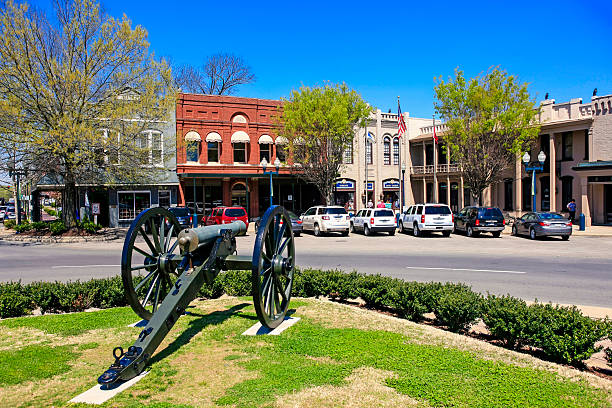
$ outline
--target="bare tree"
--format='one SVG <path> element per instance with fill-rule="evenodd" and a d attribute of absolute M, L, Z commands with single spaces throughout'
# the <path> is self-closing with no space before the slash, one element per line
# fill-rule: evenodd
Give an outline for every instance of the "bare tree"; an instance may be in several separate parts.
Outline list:
<path fill-rule="evenodd" d="M 174 76 L 176 85 L 184 92 L 223 95 L 229 95 L 235 92 L 236 88 L 240 85 L 252 83 L 255 81 L 255 77 L 250 67 L 246 65 L 242 58 L 231 54 L 225 54 L 221 53 L 209 57 L 204 65 L 200 68 L 194 67 L 190 65 L 184 65 L 176 67 Z"/>

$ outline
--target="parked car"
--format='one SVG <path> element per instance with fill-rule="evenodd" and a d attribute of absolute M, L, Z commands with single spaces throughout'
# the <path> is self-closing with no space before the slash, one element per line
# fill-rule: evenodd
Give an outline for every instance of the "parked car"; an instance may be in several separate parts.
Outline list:
<path fill-rule="evenodd" d="M 189 208 L 185 207 L 171 207 L 167 210 L 175 215 L 182 229 L 189 228 L 193 227 L 193 217 Z M 169 224 L 170 223 L 166 222 L 167 228 L 169 228 Z"/>
<path fill-rule="evenodd" d="M 388 209 L 363 209 L 358 211 L 356 215 L 350 221 L 350 226 L 351 232 L 362 231 L 367 236 L 377 232 L 387 232 L 391 235 L 394 235 L 396 230 L 396 223 L 393 211 Z"/>
<path fill-rule="evenodd" d="M 444 204 L 434 204 L 428 203 L 414 205 L 408 208 L 401 216 L 398 225 L 400 232 L 407 232 L 407 230 L 411 230 L 414 236 L 417 237 L 429 232 L 441 232 L 445 237 L 449 237 L 454 227 L 454 217 L 448 205 Z"/>
<path fill-rule="evenodd" d="M 16 215 L 16 209 L 14 206 L 10 206 L 10 205 L 6 207 L 3 219 L 6 220 L 14 220 L 17 218 Z"/>
<path fill-rule="evenodd" d="M 292 226 L 292 230 L 295 237 L 299 237 L 301 234 L 303 229 L 302 228 L 303 222 L 299 216 L 298 216 L 294 213 L 290 211 L 287 211 L 289 215 L 291 222 Z M 251 221 L 255 222 L 255 226 L 254 227 L 256 232 L 258 231 L 261 219 L 261 217 L 256 218 Z"/>
<path fill-rule="evenodd" d="M 512 233 L 516 236 L 523 235 L 527 235 L 533 240 L 541 236 L 561 236 L 563 240 L 568 240 L 572 232 L 572 222 L 560 214 L 552 212 L 530 212 L 525 214 L 514 222 L 512 229 Z"/>
<path fill-rule="evenodd" d="M 246 210 L 242 207 L 220 207 L 213 209 L 211 216 L 206 219 L 207 225 L 214 225 L 227 224 L 239 220 L 244 222 L 247 227 L 249 223 L 247 214 Z"/>
<path fill-rule="evenodd" d="M 500 236 L 505 227 L 505 219 L 501 210 L 496 207 L 482 207 L 470 206 L 462 209 L 454 218 L 454 228 L 455 232 L 464 231 L 468 237 L 473 237 L 477 236 L 482 232 L 490 232 L 495 239 Z"/>
<path fill-rule="evenodd" d="M 308 209 L 301 217 L 303 222 L 302 226 L 304 231 L 312 231 L 316 237 L 329 232 L 340 232 L 343 236 L 347 236 L 349 234 L 350 224 L 350 217 L 344 207 L 338 206 L 316 206 Z"/>
<path fill-rule="evenodd" d="M 1 207 L 0 205 L 0 222 L 2 222 L 4 221 L 4 217 L 6 212 L 6 206 L 2 205 Z"/>

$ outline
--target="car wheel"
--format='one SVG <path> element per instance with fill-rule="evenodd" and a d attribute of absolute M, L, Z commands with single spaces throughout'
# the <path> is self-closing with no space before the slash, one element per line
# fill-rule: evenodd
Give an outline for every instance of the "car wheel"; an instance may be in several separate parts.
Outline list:
<path fill-rule="evenodd" d="M 512 235 L 514 236 L 518 236 L 518 230 L 516 226 L 517 225 L 513 225 L 512 230 Z"/>
<path fill-rule="evenodd" d="M 537 234 L 536 233 L 535 228 L 531 227 L 533 228 L 530 228 L 530 239 L 535 240 L 537 238 Z"/>
<path fill-rule="evenodd" d="M 403 226 L 403 222 L 400 221 L 399 224 L 398 228 L 400 233 L 405 233 L 405 230 Z"/>
<path fill-rule="evenodd" d="M 367 226 L 369 225 L 364 225 L 364 235 L 369 236 L 371 235 L 371 232 L 369 227 Z"/>
<path fill-rule="evenodd" d="M 389 234 L 390 236 L 394 236 L 396 231 L 395 230 L 391 230 L 390 232 L 389 230 Z"/>
<path fill-rule="evenodd" d="M 474 236 L 474 232 L 472 227 L 470 226 L 468 226 L 466 230 L 466 234 L 468 237 L 472 237 Z"/>
<path fill-rule="evenodd" d="M 569 240 L 570 236 L 568 235 L 563 235 L 562 238 L 562 240 L 566 241 Z"/>
<path fill-rule="evenodd" d="M 354 233 L 355 229 L 354 231 L 354 225 L 351 221 L 350 226 L 349 228 L 351 233 Z"/>
<path fill-rule="evenodd" d="M 445 237 L 450 237 L 451 233 L 451 231 L 443 231 L 442 234 Z"/>
<path fill-rule="evenodd" d="M 345 230 L 347 231 L 343 231 L 341 234 L 341 235 L 346 237 L 347 236 L 349 235 L 349 230 Z"/>
<path fill-rule="evenodd" d="M 301 233 L 294 233 L 294 237 L 300 237 L 301 235 Z"/>
<path fill-rule="evenodd" d="M 492 232 L 492 236 L 495 238 L 499 238 L 501 234 L 501 232 Z"/>
<path fill-rule="evenodd" d="M 418 237 L 422 236 L 421 235 L 420 228 L 419 230 L 418 224 L 415 223 L 413 227 L 413 236 Z"/>
<path fill-rule="evenodd" d="M 321 235 L 321 233 L 319 225 L 315 223 L 314 225 L 314 229 L 313 232 L 315 236 L 320 237 Z"/>

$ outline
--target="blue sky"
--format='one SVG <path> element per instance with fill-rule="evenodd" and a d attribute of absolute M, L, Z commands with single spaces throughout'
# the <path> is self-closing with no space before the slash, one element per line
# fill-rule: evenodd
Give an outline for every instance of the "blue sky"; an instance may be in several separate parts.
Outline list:
<path fill-rule="evenodd" d="M 397 112 L 396 97 L 401 96 L 402 109 L 417 117 L 431 117 L 433 110 L 433 89 L 435 77 L 452 75 L 456 67 L 463 69 L 467 76 L 474 76 L 497 64 L 530 85 L 530 92 L 540 100 L 548 92 L 558 103 L 579 96 L 587 103 L 596 86 L 600 95 L 612 93 L 612 1 L 567 1 L 397 2 L 304 2 L 176 1 L 104 0 L 103 4 L 109 14 L 119 16 L 123 13 L 148 30 L 152 49 L 159 55 L 170 56 L 175 63 L 201 64 L 209 54 L 227 52 L 242 56 L 252 68 L 257 78 L 256 83 L 241 87 L 236 94 L 240 96 L 278 99 L 303 85 L 318 85 L 326 81 L 345 82 L 371 104 L 383 110 Z M 47 8 L 50 0 L 33 0 Z"/>

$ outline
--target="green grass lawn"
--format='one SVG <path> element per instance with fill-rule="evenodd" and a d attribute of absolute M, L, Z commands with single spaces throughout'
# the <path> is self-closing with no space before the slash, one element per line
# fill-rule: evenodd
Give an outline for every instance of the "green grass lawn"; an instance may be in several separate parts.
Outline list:
<path fill-rule="evenodd" d="M 127 391 L 110 400 L 105 406 L 121 407 L 152 406 L 233 406 L 237 407 L 312 406 L 405 406 L 405 401 L 413 401 L 415 407 L 609 407 L 612 401 L 612 386 L 608 380 L 597 380 L 573 370 L 561 369 L 550 363 L 534 364 L 535 359 L 505 350 L 482 352 L 472 338 L 458 347 L 453 337 L 446 343 L 435 340 L 435 328 L 423 328 L 410 323 L 380 316 L 373 312 L 354 312 L 348 307 L 310 299 L 291 302 L 300 321 L 279 336 L 248 337 L 239 335 L 257 321 L 253 308 L 246 300 L 231 298 L 196 303 L 177 323 L 152 360 L 149 375 Z M 0 350 L 0 400 L 3 406 L 64 406 L 70 398 L 94 385 L 97 377 L 112 362 L 111 351 L 116 344 L 126 347 L 134 341 L 140 329 L 125 327 L 138 319 L 129 309 L 119 308 L 97 312 L 12 319 L 0 321 L 0 344 L 11 344 Z M 361 372 L 382 373 L 378 384 L 355 385 L 355 374 Z M 37 344 L 28 344 L 28 333 L 41 333 Z M 12 344 L 6 336 L 15 336 Z"/>

